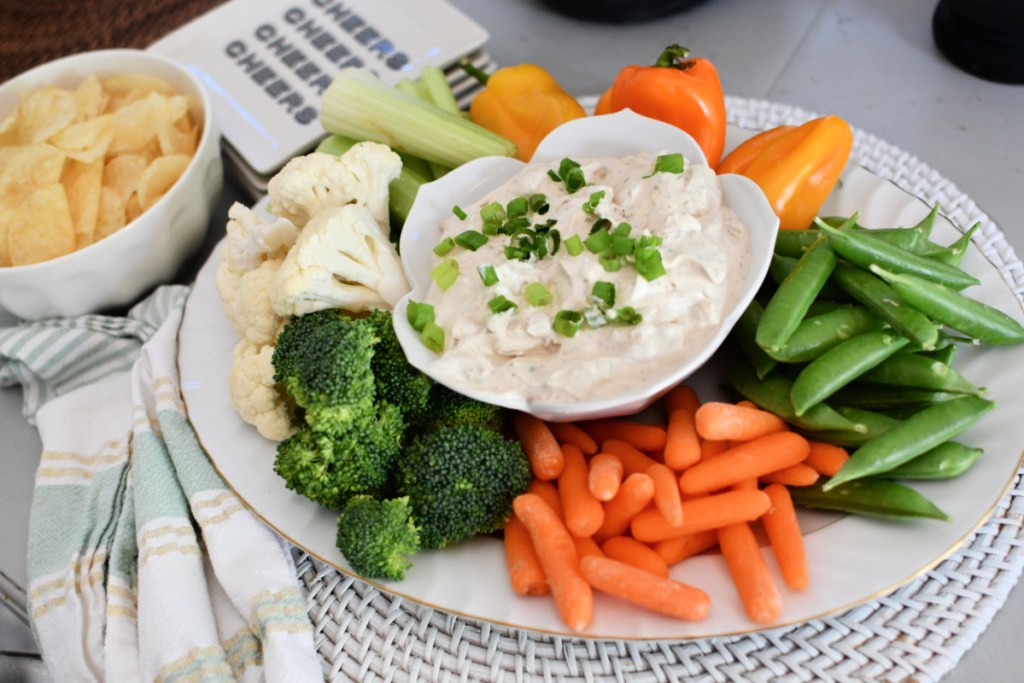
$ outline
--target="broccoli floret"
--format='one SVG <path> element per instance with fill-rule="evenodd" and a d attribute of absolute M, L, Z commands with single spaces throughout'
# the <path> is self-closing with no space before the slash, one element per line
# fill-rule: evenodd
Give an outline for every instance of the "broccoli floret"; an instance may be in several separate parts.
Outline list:
<path fill-rule="evenodd" d="M 274 378 L 305 412 L 305 421 L 316 430 L 331 431 L 352 421 L 356 414 L 367 409 L 376 397 L 371 361 L 377 339 L 374 326 L 364 320 L 350 318 L 336 310 L 328 309 L 293 318 L 283 328 L 277 340 L 272 359 L 275 372 Z"/>
<path fill-rule="evenodd" d="M 359 495 L 350 498 L 338 518 L 337 546 L 345 556 L 354 571 L 367 578 L 404 579 L 404 572 L 413 565 L 407 556 L 416 554 L 420 546 L 419 534 L 413 519 L 407 497 L 382 500 L 366 495 Z"/>
<path fill-rule="evenodd" d="M 433 431 L 415 439 L 398 462 L 396 488 L 398 495 L 408 496 L 420 534 L 421 545 L 426 548 L 440 548 L 478 534 L 493 532 L 503 527 L 511 513 L 513 498 L 526 490 L 531 480 L 530 468 L 520 443 L 506 440 L 500 433 L 474 424 L 465 423 Z"/>
<path fill-rule="evenodd" d="M 378 398 L 389 402 L 402 410 L 407 422 L 412 423 L 421 418 L 427 406 L 433 382 L 430 378 L 409 363 L 394 331 L 391 312 L 377 309 L 371 312 L 367 319 L 374 329 L 378 341 L 375 346 L 371 364 L 375 379 Z"/>
<path fill-rule="evenodd" d="M 450 389 L 440 384 L 434 384 L 429 397 L 429 411 L 416 423 L 421 433 L 462 424 L 474 424 L 493 431 L 502 431 L 504 426 L 504 411 L 498 406 L 478 401 Z"/>
<path fill-rule="evenodd" d="M 283 478 L 288 488 L 332 509 L 340 509 L 350 497 L 356 494 L 387 495 L 404 432 L 404 423 L 399 410 L 384 402 L 376 406 L 372 406 L 349 422 L 345 429 L 333 432 L 317 430 L 307 425 L 291 437 L 279 444 L 274 465 L 275 472 Z"/>

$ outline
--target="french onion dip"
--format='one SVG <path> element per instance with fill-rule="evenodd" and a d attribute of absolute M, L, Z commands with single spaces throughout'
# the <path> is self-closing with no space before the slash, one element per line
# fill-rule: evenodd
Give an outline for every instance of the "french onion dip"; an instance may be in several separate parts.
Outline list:
<path fill-rule="evenodd" d="M 566 159 L 560 164 L 532 164 L 478 202 L 455 209 L 442 224 L 426 300 L 434 308 L 434 320 L 444 333 L 443 347 L 431 371 L 455 388 L 517 394 L 531 401 L 564 401 L 608 398 L 650 382 L 698 351 L 712 337 L 741 290 L 748 264 L 748 230 L 724 202 L 721 185 L 713 170 L 673 154 L 642 153 L 624 158 Z"/>

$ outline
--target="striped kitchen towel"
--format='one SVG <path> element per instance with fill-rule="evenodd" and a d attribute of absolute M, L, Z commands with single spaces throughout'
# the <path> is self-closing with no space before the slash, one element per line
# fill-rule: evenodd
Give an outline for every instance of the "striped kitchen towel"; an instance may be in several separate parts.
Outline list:
<path fill-rule="evenodd" d="M 176 369 L 177 333 L 188 288 L 171 285 L 159 289 L 122 318 L 96 316 L 31 324 L 0 331 L 0 386 L 18 382 L 24 387 L 26 416 L 37 424 L 43 445 L 31 512 L 28 556 L 31 623 L 44 660 L 55 681 L 315 681 L 323 678 L 305 605 L 287 547 L 224 484 L 201 449 L 185 415 Z"/>

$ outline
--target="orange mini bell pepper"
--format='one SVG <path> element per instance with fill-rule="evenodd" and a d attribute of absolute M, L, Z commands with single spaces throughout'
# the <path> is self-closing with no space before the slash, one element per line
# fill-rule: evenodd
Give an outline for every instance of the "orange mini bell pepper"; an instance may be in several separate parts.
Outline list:
<path fill-rule="evenodd" d="M 763 191 L 780 221 L 780 229 L 805 229 L 810 226 L 843 171 L 852 149 L 853 135 L 850 126 L 841 118 L 831 115 L 809 121 L 799 126 L 779 126 L 756 135 L 741 144 L 724 159 L 716 169 L 719 174 L 737 173 L 752 179 Z"/>
<path fill-rule="evenodd" d="M 692 136 L 704 152 L 710 167 L 718 165 L 725 143 L 726 127 L 725 101 L 718 73 L 712 62 L 703 58 L 689 58 L 690 51 L 678 45 L 673 45 L 666 48 L 653 66 L 627 66 L 620 71 L 613 84 L 600 98 L 595 110 L 595 114 L 605 114 L 628 108 L 635 112 L 676 126 Z"/>
<path fill-rule="evenodd" d="M 486 89 L 475 96 L 470 107 L 470 117 L 473 122 L 514 142 L 519 149 L 517 155 L 520 160 L 529 161 L 540 141 L 555 128 L 570 120 L 584 117 L 586 113 L 577 100 L 563 90 L 552 76 L 542 67 L 532 64 L 523 64 L 499 69 L 489 76 L 467 64 L 462 65 L 468 72 L 486 84 Z"/>

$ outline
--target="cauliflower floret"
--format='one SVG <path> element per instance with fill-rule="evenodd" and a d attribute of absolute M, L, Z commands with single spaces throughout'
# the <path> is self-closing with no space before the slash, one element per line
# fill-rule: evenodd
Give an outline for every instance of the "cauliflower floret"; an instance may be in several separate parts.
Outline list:
<path fill-rule="evenodd" d="M 322 210 L 354 203 L 368 207 L 374 219 L 382 226 L 388 225 L 389 184 L 400 175 L 402 163 L 400 157 L 386 145 L 372 142 L 356 143 L 340 157 L 316 152 L 292 159 L 269 181 L 268 192 L 273 214 L 288 219 L 301 229 Z"/>
<path fill-rule="evenodd" d="M 237 271 L 225 266 L 223 260 L 217 272 L 217 282 L 225 315 L 232 328 L 238 336 L 255 344 L 272 344 L 288 318 L 277 315 L 271 304 L 270 289 L 274 276 L 283 263 L 283 259 L 272 259 L 261 263 L 258 267 L 238 276 Z"/>
<path fill-rule="evenodd" d="M 236 202 L 229 209 L 229 221 L 227 225 L 227 239 L 222 259 L 227 259 L 235 269 L 241 273 L 257 268 L 265 259 L 283 258 L 298 237 L 298 228 L 288 219 L 280 218 L 273 222 L 266 222 L 248 207 Z"/>
<path fill-rule="evenodd" d="M 255 344 L 243 338 L 233 349 L 229 380 L 229 394 L 232 405 L 243 421 L 254 426 L 263 437 L 271 440 L 282 441 L 298 431 L 292 420 L 292 407 L 287 400 L 285 392 L 274 381 L 274 369 L 272 363 L 274 346 Z"/>
<path fill-rule="evenodd" d="M 306 226 L 275 275 L 271 288 L 271 298 L 274 309 L 280 316 L 300 315 L 327 308 L 339 308 L 354 312 L 380 308 L 392 308 L 409 289 L 399 257 L 384 231 L 365 206 L 351 204 L 320 211 Z"/>

